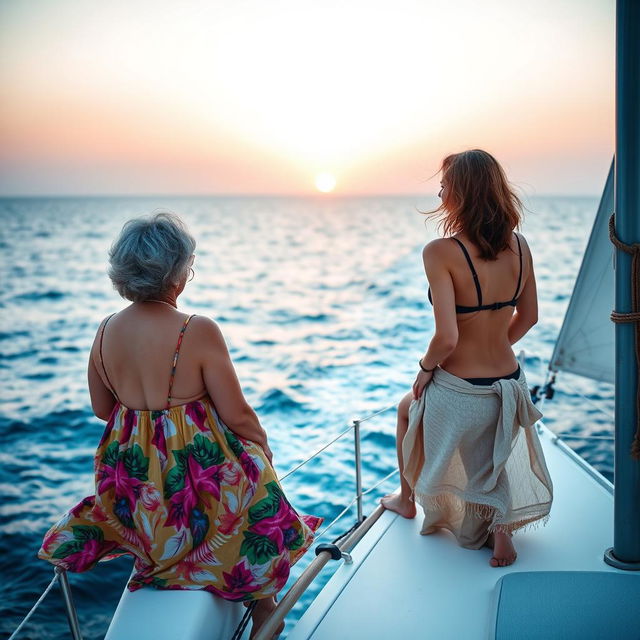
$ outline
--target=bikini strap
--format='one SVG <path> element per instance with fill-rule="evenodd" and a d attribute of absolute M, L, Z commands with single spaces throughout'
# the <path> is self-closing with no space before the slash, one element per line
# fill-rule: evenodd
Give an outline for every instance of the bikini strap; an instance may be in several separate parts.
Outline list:
<path fill-rule="evenodd" d="M 99 353 L 100 363 L 110 391 L 114 396 L 119 403 L 120 401 L 116 392 L 110 380 L 104 364 L 103 355 L 103 341 L 104 333 L 106 326 L 109 321 L 115 314 L 114 313 L 107 317 L 103 324 L 101 328 L 99 344 Z"/>
<path fill-rule="evenodd" d="M 516 289 L 513 299 L 514 303 L 517 299 L 521 284 L 522 275 L 523 267 L 523 258 L 521 245 L 518 234 L 514 232 L 517 241 L 519 252 L 519 274 Z"/>
<path fill-rule="evenodd" d="M 478 299 L 478 306 L 482 306 L 482 294 L 478 276 L 470 256 L 466 248 L 463 243 L 459 240 L 454 237 L 452 239 L 456 241 L 462 250 L 471 271 L 474 281 Z"/>
<path fill-rule="evenodd" d="M 194 316 L 195 318 L 195 314 L 191 315 L 186 318 L 179 335 L 176 348 L 173 359 L 170 377 L 166 409 L 170 409 L 172 388 L 174 383 L 175 375 L 179 354 L 180 348 L 183 340 L 184 334 L 189 323 Z"/>

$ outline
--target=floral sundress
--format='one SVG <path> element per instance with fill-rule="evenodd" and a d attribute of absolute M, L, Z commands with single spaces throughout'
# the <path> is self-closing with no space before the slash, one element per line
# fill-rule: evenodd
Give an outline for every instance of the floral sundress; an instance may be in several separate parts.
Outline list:
<path fill-rule="evenodd" d="M 95 494 L 81 501 L 47 532 L 38 556 L 70 571 L 81 572 L 92 568 L 97 562 L 129 553 L 135 557 L 134 572 L 127 586 L 132 592 L 146 585 L 160 589 L 205 590 L 232 601 L 260 599 L 276 594 L 286 583 L 292 565 L 305 553 L 323 519 L 297 513 L 288 501 L 261 447 L 235 434 L 221 422 L 209 397 L 161 410 L 132 410 L 116 402 L 94 458 Z M 190 316 L 183 325 L 173 362 L 169 398 L 180 347 Z"/>

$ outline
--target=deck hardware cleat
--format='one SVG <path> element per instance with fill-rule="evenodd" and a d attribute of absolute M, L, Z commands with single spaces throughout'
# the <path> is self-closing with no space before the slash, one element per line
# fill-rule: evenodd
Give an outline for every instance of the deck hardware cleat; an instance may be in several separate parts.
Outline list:
<path fill-rule="evenodd" d="M 346 564 L 352 564 L 353 562 L 352 556 L 348 553 L 341 550 L 337 545 L 333 544 L 324 543 L 316 546 L 315 551 L 316 556 L 323 552 L 329 552 L 332 560 L 337 560 L 344 559 Z"/>

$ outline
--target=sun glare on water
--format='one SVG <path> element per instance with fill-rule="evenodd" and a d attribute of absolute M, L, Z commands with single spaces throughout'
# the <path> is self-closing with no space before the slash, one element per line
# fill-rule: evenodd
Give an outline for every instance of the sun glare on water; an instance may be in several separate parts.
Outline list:
<path fill-rule="evenodd" d="M 329 173 L 324 172 L 316 175 L 315 180 L 315 185 L 318 190 L 323 193 L 328 193 L 334 190 L 336 183 L 336 177 Z"/>

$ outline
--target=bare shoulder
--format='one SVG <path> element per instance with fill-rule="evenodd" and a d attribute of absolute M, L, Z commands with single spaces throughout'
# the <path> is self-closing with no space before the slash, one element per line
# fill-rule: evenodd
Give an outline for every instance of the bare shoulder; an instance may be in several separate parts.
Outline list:
<path fill-rule="evenodd" d="M 102 336 L 105 328 L 107 324 L 112 317 L 116 315 L 116 313 L 112 313 L 102 319 L 99 324 L 97 328 L 95 336 L 92 350 L 94 350 L 99 343 Z"/>
<path fill-rule="evenodd" d="M 207 344 L 211 346 L 224 344 L 224 338 L 219 326 L 213 319 L 203 315 L 196 315 L 191 319 L 190 324 L 191 332 L 198 342 L 204 345 Z"/>
<path fill-rule="evenodd" d="M 452 244 L 448 238 L 438 238 L 428 243 L 423 249 L 422 255 L 425 262 L 436 260 L 440 260 L 450 254 Z"/>
<path fill-rule="evenodd" d="M 528 243 L 525 237 L 522 233 L 514 231 L 514 234 L 519 241 L 522 251 L 524 256 L 531 260 L 532 254 L 531 256 L 531 251 Z"/>
<path fill-rule="evenodd" d="M 520 232 L 518 232 L 514 231 L 514 235 L 519 239 L 522 246 L 527 248 L 528 250 L 529 248 L 528 242 L 526 239 L 524 235 Z"/>

